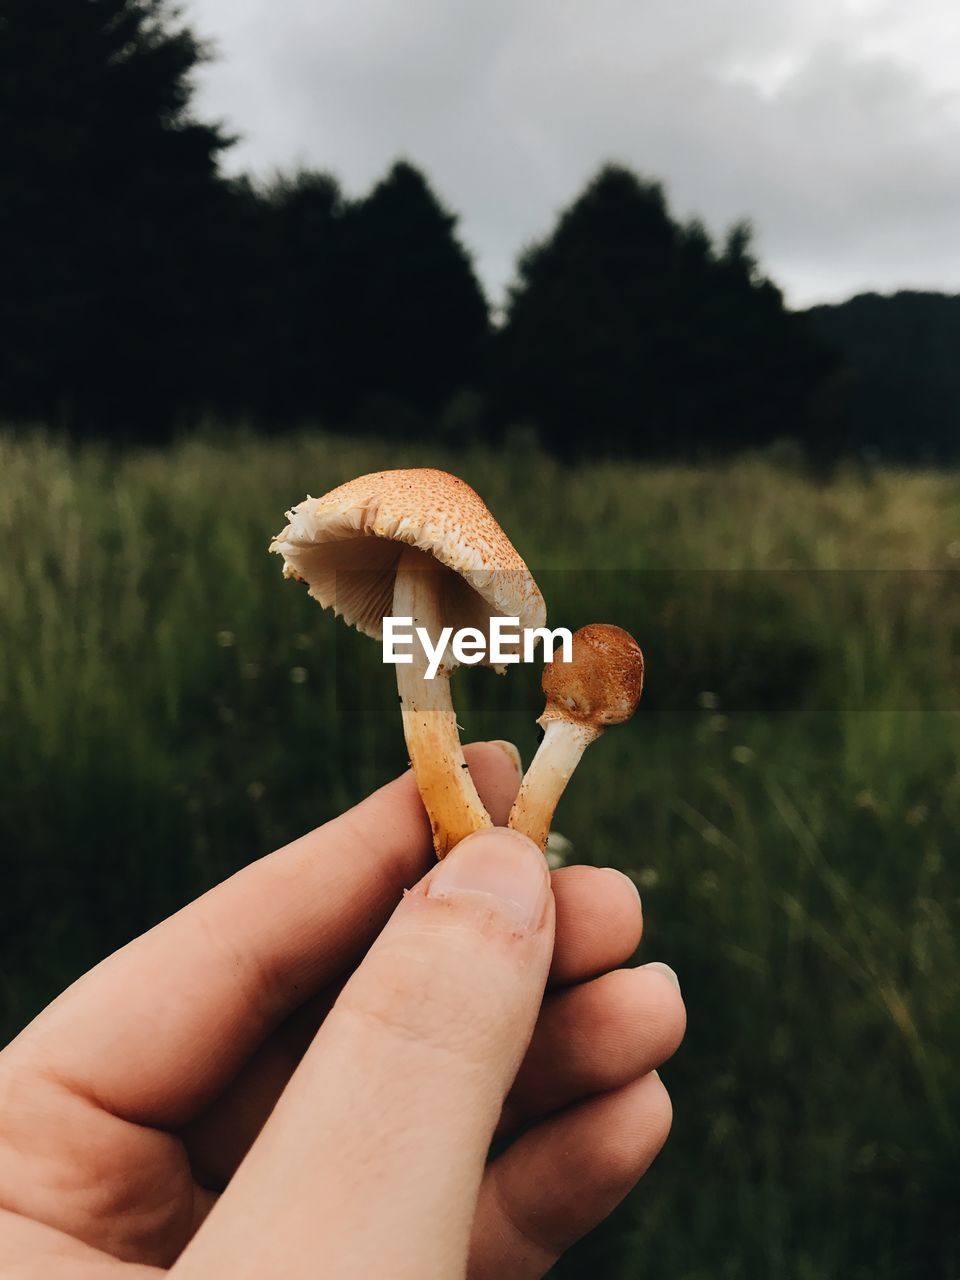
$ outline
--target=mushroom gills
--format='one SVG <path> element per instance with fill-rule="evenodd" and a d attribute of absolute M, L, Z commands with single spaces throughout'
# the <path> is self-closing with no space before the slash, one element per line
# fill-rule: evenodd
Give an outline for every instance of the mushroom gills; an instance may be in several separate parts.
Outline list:
<path fill-rule="evenodd" d="M 376 472 L 355 478 L 317 498 L 308 497 L 287 511 L 287 526 L 271 541 L 270 550 L 283 556 L 285 577 L 305 582 L 313 599 L 374 640 L 382 641 L 384 616 L 410 616 L 429 633 L 429 646 L 437 646 L 445 625 L 488 632 L 491 616 L 518 617 L 522 627 L 544 627 L 547 609 L 533 576 L 478 494 L 459 478 L 428 467 Z M 425 654 L 396 667 L 408 750 L 432 827 L 436 852 L 442 857 L 460 838 L 491 824 L 464 761 L 447 681 L 454 662 L 447 658 L 447 669 L 428 681 Z M 478 661 L 502 670 L 484 655 Z"/>

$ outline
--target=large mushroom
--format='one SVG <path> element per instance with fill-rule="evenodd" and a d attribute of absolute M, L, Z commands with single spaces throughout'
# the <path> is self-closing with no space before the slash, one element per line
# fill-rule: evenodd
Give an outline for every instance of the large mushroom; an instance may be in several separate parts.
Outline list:
<path fill-rule="evenodd" d="M 522 783 L 507 824 L 529 837 L 543 849 L 546 844 L 555 808 L 586 747 L 598 738 L 608 726 L 629 721 L 637 707 L 643 689 L 644 663 L 640 647 L 628 632 L 611 624 L 590 624 L 572 636 L 571 662 L 546 662 L 541 683 L 547 700 L 538 722 L 545 734 Z"/>
<path fill-rule="evenodd" d="M 306 581 L 311 596 L 368 636 L 382 640 L 384 616 L 407 617 L 426 631 L 435 649 L 444 627 L 477 629 L 489 642 L 491 616 L 518 618 L 521 629 L 545 625 L 545 604 L 531 573 L 478 494 L 460 479 L 436 469 L 383 471 L 355 479 L 318 498 L 309 497 L 287 513 L 289 523 L 269 547 L 284 558 L 284 576 Z M 437 856 L 441 858 L 466 835 L 492 824 L 464 762 L 448 680 L 457 662 L 448 645 L 435 678 L 427 679 L 428 659 L 423 647 L 413 643 L 411 663 L 396 665 L 406 743 L 421 795 L 431 823 Z M 489 644 L 477 660 L 487 662 Z"/>

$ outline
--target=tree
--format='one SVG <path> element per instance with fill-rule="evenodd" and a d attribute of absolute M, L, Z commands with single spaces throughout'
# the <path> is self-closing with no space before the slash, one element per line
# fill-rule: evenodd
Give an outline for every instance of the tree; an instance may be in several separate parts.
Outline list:
<path fill-rule="evenodd" d="M 234 192 L 218 175 L 218 158 L 231 141 L 218 126 L 198 122 L 190 116 L 191 74 L 207 53 L 164 0 L 0 0 L 0 129 L 4 155 L 0 171 L 0 410 L 72 425 L 159 421 L 202 398 L 230 310 L 227 297 L 231 266 L 223 220 L 234 212 Z"/>
<path fill-rule="evenodd" d="M 256 330 L 261 347 L 251 366 L 260 372 L 253 396 L 259 418 L 289 422 L 304 419 L 322 420 L 333 414 L 342 396 L 342 362 L 344 357 L 341 255 L 344 251 L 344 220 L 346 205 L 337 182 L 330 174 L 304 170 L 291 176 L 277 178 L 258 196 L 262 238 Z"/>
<path fill-rule="evenodd" d="M 699 221 L 683 226 L 671 218 L 661 186 L 617 166 L 606 166 L 560 219 L 552 235 L 523 254 L 508 302 L 506 326 L 497 339 L 498 402 L 502 418 L 533 421 L 548 445 L 568 458 L 584 453 L 657 454 L 727 450 L 802 431 L 806 400 L 831 367 L 831 352 L 807 331 L 804 320 L 785 311 L 779 291 L 758 273 L 746 223 L 733 228 L 719 254 Z"/>
<path fill-rule="evenodd" d="M 816 306 L 807 313 L 812 326 L 843 353 L 844 373 L 836 389 L 837 417 L 842 425 L 839 447 L 846 451 L 867 451 L 910 461 L 955 462 L 960 455 L 960 360 L 960 295 L 901 290 L 893 295 L 861 294 L 841 304 Z"/>
<path fill-rule="evenodd" d="M 461 388 L 475 383 L 480 376 L 489 329 L 487 304 L 466 252 L 455 236 L 456 218 L 441 205 L 421 172 L 407 162 L 398 162 L 364 199 L 346 209 L 336 297 L 338 329 L 341 343 L 338 398 L 340 411 L 367 421 L 382 407 L 389 413 L 411 408 L 417 415 L 433 415 Z"/>

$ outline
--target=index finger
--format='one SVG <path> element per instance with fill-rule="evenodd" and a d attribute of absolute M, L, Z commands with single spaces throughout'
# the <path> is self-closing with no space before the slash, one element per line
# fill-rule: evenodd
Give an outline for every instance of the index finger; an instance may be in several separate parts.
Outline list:
<path fill-rule="evenodd" d="M 411 773 L 407 773 L 340 817 L 249 866 L 111 956 L 69 988 L 9 1048 L 14 1054 L 25 1053 L 67 1086 L 92 1098 L 115 1115 L 142 1124 L 174 1128 L 186 1123 L 221 1090 L 255 1048 L 283 1017 L 358 959 L 388 919 L 402 891 L 422 878 L 432 860 L 431 830 Z M 478 744 L 465 750 L 470 770 L 495 823 L 504 823 L 519 783 L 519 766 L 499 744 Z"/>

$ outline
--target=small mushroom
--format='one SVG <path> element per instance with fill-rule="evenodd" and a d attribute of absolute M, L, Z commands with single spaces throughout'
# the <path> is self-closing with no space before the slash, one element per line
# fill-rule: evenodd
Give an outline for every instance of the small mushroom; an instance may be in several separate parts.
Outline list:
<path fill-rule="evenodd" d="M 318 498 L 309 497 L 286 514 L 290 522 L 269 547 L 284 558 L 284 575 L 307 582 L 310 596 L 365 634 L 381 641 L 384 616 L 407 617 L 426 630 L 435 649 L 444 627 L 477 629 L 488 641 L 491 617 L 518 617 L 520 628 L 544 626 L 546 609 L 534 578 L 480 497 L 460 479 L 432 468 L 380 472 L 355 479 Z M 427 678 L 427 657 L 422 647 L 414 643 L 410 663 L 396 665 L 405 737 L 421 796 L 431 822 L 437 856 L 442 858 L 461 838 L 492 823 L 465 764 L 448 681 L 457 662 L 448 645 L 435 678 Z"/>
<path fill-rule="evenodd" d="M 545 848 L 555 808 L 586 747 L 602 734 L 607 726 L 628 721 L 636 710 L 643 687 L 644 665 L 642 653 L 632 635 L 612 624 L 591 624 L 577 631 L 572 638 L 571 663 L 564 663 L 556 658 L 544 666 L 542 685 L 548 703 L 538 722 L 545 734 L 522 783 L 507 825 L 531 838 L 540 847 Z"/>

